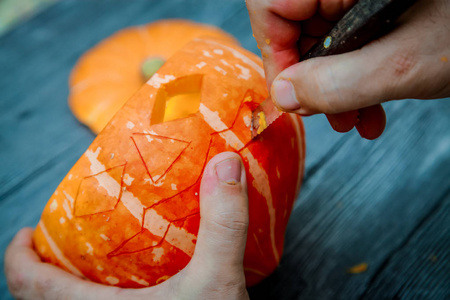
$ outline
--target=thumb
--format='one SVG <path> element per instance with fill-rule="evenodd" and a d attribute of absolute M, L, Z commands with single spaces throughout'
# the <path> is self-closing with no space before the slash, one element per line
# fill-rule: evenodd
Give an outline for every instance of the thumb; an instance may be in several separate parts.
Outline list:
<path fill-rule="evenodd" d="M 370 43 L 360 50 L 338 55 L 316 58 L 304 61 L 291 66 L 280 73 L 274 81 L 271 89 L 272 97 L 281 109 L 306 115 L 317 113 L 335 114 L 376 105 L 388 100 L 399 99 L 408 97 L 406 88 L 410 83 L 413 74 L 414 55 L 407 50 L 401 48 L 389 38 L 384 40 Z"/>
<path fill-rule="evenodd" d="M 224 152 L 213 157 L 206 166 L 204 171 L 200 189 L 200 210 L 201 220 L 195 252 L 189 265 L 192 269 L 201 270 L 206 277 L 226 280 L 231 279 L 238 279 L 243 280 L 243 261 L 249 219 L 248 214 L 248 202 L 245 170 L 239 155 L 232 152 Z M 222 276 L 232 276 L 226 279 Z"/>

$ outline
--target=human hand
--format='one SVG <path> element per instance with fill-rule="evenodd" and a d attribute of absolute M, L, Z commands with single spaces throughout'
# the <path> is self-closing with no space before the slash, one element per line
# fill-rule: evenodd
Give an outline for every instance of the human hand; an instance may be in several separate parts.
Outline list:
<path fill-rule="evenodd" d="M 326 34 L 343 15 L 349 9 L 355 4 L 357 0 L 246 0 L 255 37 L 261 50 L 268 84 L 271 89 L 272 98 L 281 109 L 303 115 L 326 113 L 330 123 L 335 130 L 342 132 L 349 131 L 355 124 L 361 136 L 370 139 L 377 138 L 383 131 L 385 124 L 384 111 L 380 104 L 385 101 L 408 98 L 425 99 L 432 99 L 450 96 L 450 49 L 448 45 L 450 41 L 450 3 L 445 0 L 420 0 L 399 18 L 396 29 L 379 39 L 368 44 L 359 50 L 339 55 L 311 59 L 298 63 L 299 57 L 306 52 L 322 35 Z"/>
<path fill-rule="evenodd" d="M 102 285 L 81 279 L 52 265 L 42 262 L 33 249 L 31 228 L 25 228 L 18 232 L 5 253 L 5 272 L 9 288 L 13 296 L 19 299 L 124 299 L 248 299 L 243 268 L 243 261 L 248 225 L 248 203 L 245 171 L 238 153 L 224 152 L 211 159 L 205 168 L 200 189 L 200 209 L 201 219 L 197 242 L 194 254 L 188 265 L 174 276 L 157 286 L 140 289 L 123 289 L 116 287 Z"/>

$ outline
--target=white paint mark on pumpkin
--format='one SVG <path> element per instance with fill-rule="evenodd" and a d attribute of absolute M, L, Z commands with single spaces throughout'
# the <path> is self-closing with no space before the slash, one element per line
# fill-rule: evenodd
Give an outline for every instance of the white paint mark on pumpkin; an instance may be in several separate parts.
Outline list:
<path fill-rule="evenodd" d="M 195 247 L 194 240 L 196 240 L 196 236 L 188 232 L 183 228 L 179 228 L 175 226 L 171 226 L 166 236 L 165 241 L 178 248 L 190 256 L 192 256 Z M 166 228 L 168 227 L 170 223 L 153 209 L 148 209 L 146 212 L 146 217 L 143 226 L 153 234 L 160 237 L 164 236 Z M 121 202 L 136 219 L 142 224 L 143 212 L 146 207 L 129 191 L 124 191 L 121 198 Z M 87 150 L 85 154 L 91 164 L 90 169 L 93 174 L 98 173 L 105 169 L 104 165 L 98 160 L 98 155 L 100 151 L 100 147 L 94 152 Z M 112 184 L 115 183 L 120 191 L 120 184 L 106 173 L 102 173 L 110 177 L 108 179 L 104 178 L 104 181 L 98 181 L 99 185 L 106 180 Z"/>
<path fill-rule="evenodd" d="M 74 266 L 72 264 L 63 254 L 55 242 L 51 237 L 42 221 L 41 220 L 38 224 L 50 248 L 57 259 L 57 260 L 71 272 L 77 276 L 85 278 L 85 276 Z"/>
<path fill-rule="evenodd" d="M 73 208 L 74 202 L 74 198 L 65 191 L 63 191 L 63 193 L 68 201 L 69 201 L 71 207 Z"/>
<path fill-rule="evenodd" d="M 244 123 L 246 127 L 250 128 L 251 124 L 251 117 L 247 115 L 246 114 L 243 118 Z"/>
<path fill-rule="evenodd" d="M 170 81 L 175 79 L 175 76 L 171 75 L 164 75 L 164 77 L 160 77 L 158 73 L 155 73 L 147 82 L 147 84 L 155 88 L 160 88 L 162 83 L 163 84 L 170 82 Z"/>
<path fill-rule="evenodd" d="M 78 224 L 76 224 L 76 227 L 78 231 L 81 231 L 82 229 L 82 227 Z"/>
<path fill-rule="evenodd" d="M 50 205 L 50 212 L 54 212 L 57 208 L 58 207 L 58 203 L 57 203 L 56 199 L 53 199 L 52 203 Z"/>
<path fill-rule="evenodd" d="M 278 251 L 276 247 L 275 238 L 275 233 L 276 213 L 274 207 L 273 202 L 268 175 L 266 172 L 248 149 L 249 148 L 245 148 L 241 153 L 243 157 L 247 158 L 249 166 L 249 173 L 252 174 L 253 178 L 252 184 L 255 188 L 262 196 L 266 200 L 269 216 L 270 237 L 271 241 L 273 254 L 277 263 L 279 262 L 280 258 Z"/>
<path fill-rule="evenodd" d="M 100 186 L 104 188 L 109 196 L 113 197 L 118 198 L 120 194 L 120 184 L 118 185 L 116 181 L 106 172 L 102 172 L 104 173 L 97 174 L 95 177 L 97 180 Z"/>
<path fill-rule="evenodd" d="M 242 74 L 238 75 L 238 78 L 245 79 L 243 80 L 248 80 L 251 76 L 250 71 L 249 69 L 242 66 L 238 64 L 236 64 L 236 68 L 237 67 L 240 69 L 241 73 Z"/>
<path fill-rule="evenodd" d="M 233 69 L 235 68 L 226 61 L 227 60 L 221 59 L 220 62 L 225 65 Z"/>
<path fill-rule="evenodd" d="M 126 125 L 127 128 L 129 129 L 133 129 L 135 126 L 135 124 L 130 121 L 128 121 Z"/>
<path fill-rule="evenodd" d="M 87 242 L 85 244 L 87 248 L 86 253 L 90 255 L 93 255 L 93 250 L 94 250 L 91 244 Z"/>
<path fill-rule="evenodd" d="M 227 73 L 225 70 L 218 66 L 215 66 L 214 69 L 223 75 L 226 75 Z"/>
<path fill-rule="evenodd" d="M 96 269 L 100 271 L 103 271 L 104 269 L 102 266 L 98 265 L 97 265 Z"/>
<path fill-rule="evenodd" d="M 197 68 L 200 69 L 207 65 L 205 61 L 204 63 L 203 61 L 199 63 L 196 65 Z"/>
<path fill-rule="evenodd" d="M 105 279 L 109 284 L 114 285 L 115 285 L 119 283 L 119 279 L 115 277 L 111 276 L 109 276 Z"/>
<path fill-rule="evenodd" d="M 184 228 L 179 228 L 172 224 L 169 229 L 166 236 L 165 241 L 180 249 L 188 255 L 192 256 L 195 246 L 195 245 L 192 241 L 196 239 L 195 235 L 186 231 Z M 167 229 L 170 223 L 166 219 L 159 215 L 157 213 L 154 209 L 150 209 L 146 211 L 144 223 L 144 227 L 149 230 L 153 234 L 162 237 Z"/>
<path fill-rule="evenodd" d="M 208 51 L 204 50 L 202 50 L 204 56 L 209 57 L 213 57 Z"/>
<path fill-rule="evenodd" d="M 62 205 L 64 210 L 65 210 L 67 218 L 70 220 L 73 218 L 72 211 L 70 207 L 70 205 L 67 199 L 64 199 L 63 205 Z"/>
<path fill-rule="evenodd" d="M 244 149 L 241 154 L 248 159 L 250 172 L 254 178 L 253 185 L 266 201 L 268 209 L 270 225 L 270 235 L 273 253 L 276 261 L 279 262 L 280 258 L 275 241 L 275 233 L 276 213 L 273 204 L 268 175 L 248 149 Z M 218 116 L 218 112 L 213 112 L 201 103 L 200 105 L 200 111 L 204 117 L 205 120 L 210 127 L 217 131 L 227 130 L 226 125 L 222 122 Z M 226 142 L 230 146 L 238 150 L 242 149 L 245 145 L 230 129 L 219 134 Z"/>
<path fill-rule="evenodd" d="M 71 180 L 73 176 L 71 175 L 73 174 L 69 174 L 68 176 L 68 180 Z"/>
<path fill-rule="evenodd" d="M 205 121 L 210 127 L 216 131 L 223 131 L 219 135 L 226 141 L 228 145 L 238 150 L 244 147 L 244 143 L 237 137 L 235 133 L 228 129 L 227 124 L 223 123 L 219 116 L 219 112 L 213 112 L 201 102 L 199 111 L 203 116 Z"/>
<path fill-rule="evenodd" d="M 246 64 L 254 69 L 261 77 L 265 78 L 265 74 L 263 69 L 260 65 L 249 58 L 248 57 L 237 50 L 233 48 L 219 43 L 211 40 L 202 40 L 207 43 L 212 44 L 219 46 L 224 49 L 230 51 L 233 55 L 234 56 L 239 59 Z"/>
<path fill-rule="evenodd" d="M 164 249 L 160 247 L 155 247 L 157 248 L 153 248 L 152 253 L 154 255 L 153 257 L 153 261 L 155 262 L 159 262 L 161 258 L 164 254 L 165 253 Z"/>
<path fill-rule="evenodd" d="M 171 185 L 172 190 L 177 190 L 177 185 L 173 183 Z"/>
<path fill-rule="evenodd" d="M 153 181 L 152 181 L 149 179 L 144 179 L 144 183 L 145 182 L 157 187 L 162 186 L 167 175 L 167 172 L 162 178 L 161 175 L 157 175 L 153 176 Z"/>
<path fill-rule="evenodd" d="M 209 126 L 216 131 L 222 131 L 228 129 L 228 128 L 225 123 L 223 123 L 219 116 L 219 114 L 216 110 L 215 112 L 212 111 L 202 103 L 200 103 L 199 111 L 203 116 L 204 119 Z"/>
<path fill-rule="evenodd" d="M 221 49 L 214 49 L 213 51 L 214 53 L 219 55 L 223 55 L 223 50 Z"/>
<path fill-rule="evenodd" d="M 64 219 L 66 218 L 62 217 L 59 219 L 60 224 L 64 224 L 66 220 Z"/>
<path fill-rule="evenodd" d="M 149 284 L 146 280 L 138 278 L 137 276 L 133 275 L 132 275 L 130 279 L 135 282 L 144 286 L 149 286 Z"/>
<path fill-rule="evenodd" d="M 298 174 L 299 174 L 297 182 L 296 190 L 298 194 L 298 192 L 300 188 L 303 176 L 304 170 L 304 161 L 303 159 L 305 154 L 304 151 L 304 144 L 302 132 L 303 132 L 300 122 L 296 115 L 290 114 L 288 114 L 292 120 L 296 133 L 299 155 L 300 156 Z"/>
<path fill-rule="evenodd" d="M 125 174 L 123 180 L 126 185 L 130 186 L 134 180 L 135 179 L 128 174 Z"/>
<path fill-rule="evenodd" d="M 100 236 L 103 240 L 108 241 L 112 240 L 107 236 L 105 234 L 101 233 Z"/>
<path fill-rule="evenodd" d="M 230 130 L 229 130 L 219 133 L 219 135 L 226 141 L 227 145 L 232 147 L 237 150 L 238 150 L 242 149 L 245 145 L 236 135 L 235 133 Z"/>

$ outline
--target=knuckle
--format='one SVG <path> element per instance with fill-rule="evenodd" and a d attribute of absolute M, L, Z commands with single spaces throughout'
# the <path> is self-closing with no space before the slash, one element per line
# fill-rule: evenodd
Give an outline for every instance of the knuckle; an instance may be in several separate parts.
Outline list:
<path fill-rule="evenodd" d="M 383 76 L 383 80 L 380 81 L 378 88 L 379 93 L 378 96 L 382 99 L 391 99 L 400 97 L 403 90 L 401 87 L 411 86 L 417 77 L 420 67 L 418 63 L 419 60 L 415 52 L 413 44 L 409 49 L 405 49 L 405 47 L 400 47 L 394 51 L 390 57 L 388 57 L 383 67 L 384 69 Z"/>
<path fill-rule="evenodd" d="M 417 60 L 415 56 L 409 51 L 405 51 L 404 49 L 400 49 L 402 50 L 400 51 L 395 52 L 391 59 L 390 64 L 392 67 L 393 75 L 398 78 L 399 77 L 406 77 L 413 69 L 417 62 Z"/>
<path fill-rule="evenodd" d="M 215 232 L 222 233 L 235 236 L 244 236 L 247 232 L 249 222 L 248 217 L 244 214 L 234 212 L 232 213 L 222 213 L 217 215 L 207 223 L 210 230 Z"/>

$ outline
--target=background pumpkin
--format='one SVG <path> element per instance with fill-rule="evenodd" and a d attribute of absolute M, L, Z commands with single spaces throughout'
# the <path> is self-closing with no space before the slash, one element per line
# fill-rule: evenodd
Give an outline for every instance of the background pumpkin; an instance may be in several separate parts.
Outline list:
<path fill-rule="evenodd" d="M 160 65 L 192 39 L 200 37 L 208 37 L 220 39 L 227 43 L 239 44 L 231 35 L 215 27 L 180 19 L 158 21 L 145 25 L 127 28 L 119 31 L 101 42 L 83 55 L 79 60 L 73 70 L 69 82 L 70 93 L 69 98 L 69 105 L 75 116 L 95 133 L 99 133 L 130 96 L 140 88 Z"/>
<path fill-rule="evenodd" d="M 291 209 L 300 187 L 303 172 L 305 151 L 303 127 L 299 116 L 284 114 L 256 139 L 251 141 L 249 126 L 251 110 L 268 95 L 261 60 L 255 55 L 237 46 L 212 40 L 195 40 L 171 57 L 166 63 L 119 111 L 66 176 L 48 202 L 34 235 L 35 248 L 43 260 L 59 266 L 73 273 L 97 282 L 125 287 L 142 287 L 155 285 L 173 276 L 188 263 L 194 250 L 199 221 L 198 193 L 201 175 L 206 162 L 218 152 L 235 151 L 241 155 L 247 174 L 249 198 L 250 224 L 244 262 L 247 284 L 252 286 L 269 275 L 277 266 L 283 251 L 284 235 Z M 193 104 L 191 110 L 165 121 L 166 107 L 181 97 Z"/>

